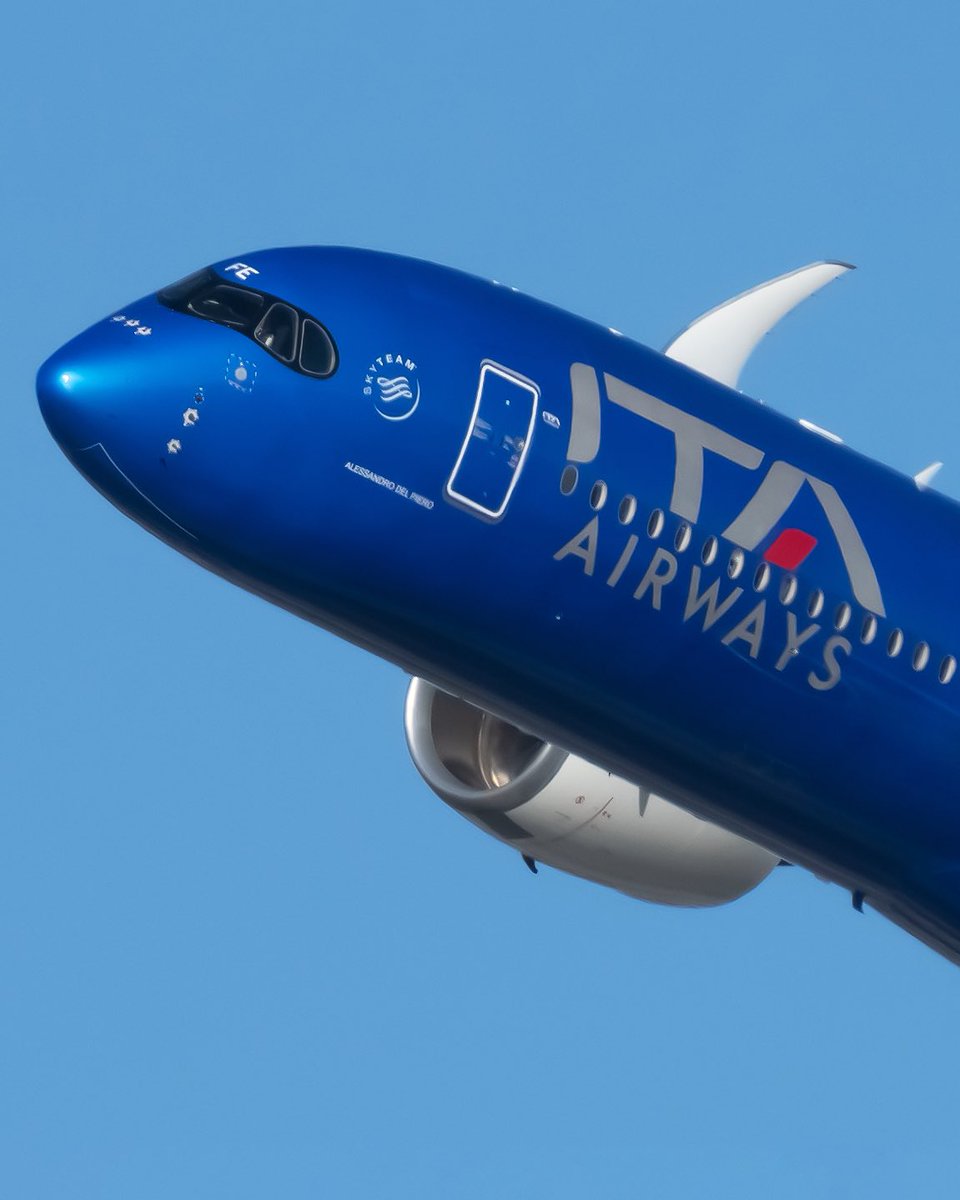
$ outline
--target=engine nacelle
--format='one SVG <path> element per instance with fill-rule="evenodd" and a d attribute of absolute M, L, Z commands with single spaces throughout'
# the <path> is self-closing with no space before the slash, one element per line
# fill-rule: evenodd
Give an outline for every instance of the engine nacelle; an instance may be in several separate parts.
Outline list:
<path fill-rule="evenodd" d="M 718 905 L 740 897 L 764 879 L 778 862 L 777 856 L 583 760 L 522 731 L 503 720 L 414 677 L 405 703 L 405 729 L 412 760 L 427 783 L 443 800 L 481 828 L 533 859 L 648 901 L 691 907 Z"/>

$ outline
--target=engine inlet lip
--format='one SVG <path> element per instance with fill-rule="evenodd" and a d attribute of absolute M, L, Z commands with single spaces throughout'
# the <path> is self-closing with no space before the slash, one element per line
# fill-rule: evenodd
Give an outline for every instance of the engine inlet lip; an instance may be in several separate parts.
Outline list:
<path fill-rule="evenodd" d="M 552 781 L 568 757 L 567 752 L 544 741 L 531 761 L 519 775 L 502 786 L 485 789 L 468 786 L 451 772 L 437 753 L 432 732 L 433 703 L 440 690 L 425 680 L 414 677 L 408 690 L 404 710 L 404 729 L 409 750 L 415 766 L 428 785 L 446 802 L 456 809 L 469 813 L 490 812 L 508 812 L 528 802 Z"/>

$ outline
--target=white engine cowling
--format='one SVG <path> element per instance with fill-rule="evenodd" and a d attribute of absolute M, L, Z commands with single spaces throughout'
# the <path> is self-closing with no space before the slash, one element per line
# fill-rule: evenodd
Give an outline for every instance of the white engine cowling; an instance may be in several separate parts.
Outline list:
<path fill-rule="evenodd" d="M 740 897 L 764 879 L 778 862 L 777 857 L 759 846 L 696 817 L 667 801 L 526 733 L 507 722 L 414 677 L 405 703 L 405 731 L 412 759 L 426 782 L 442 799 L 474 823 L 531 858 L 648 901 L 691 907 L 718 905 Z"/>

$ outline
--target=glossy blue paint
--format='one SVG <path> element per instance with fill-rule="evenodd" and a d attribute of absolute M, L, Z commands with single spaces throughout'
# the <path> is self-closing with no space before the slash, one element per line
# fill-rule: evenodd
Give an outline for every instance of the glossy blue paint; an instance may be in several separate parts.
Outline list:
<path fill-rule="evenodd" d="M 215 265 L 218 277 L 284 299 L 324 324 L 336 342 L 339 366 L 327 380 L 300 375 L 236 330 L 172 310 L 151 295 L 119 309 L 55 353 L 39 370 L 38 395 L 50 430 L 75 466 L 125 513 L 209 569 L 628 778 L 650 786 L 848 887 L 954 959 L 960 954 L 960 818 L 954 800 L 959 678 L 941 684 L 939 664 L 960 651 L 954 608 L 960 585 L 955 555 L 960 508 L 932 491 L 633 341 L 494 283 L 403 257 L 339 247 L 262 251 Z M 834 490 L 859 537 L 882 593 L 875 640 L 861 645 L 862 622 L 871 615 L 814 486 L 807 484 L 730 577 L 731 527 L 779 461 Z M 608 393 L 626 383 L 754 448 L 760 461 L 747 467 L 706 449 L 695 521 L 677 499 L 678 443 L 672 431 L 614 402 Z M 600 395 L 600 446 L 568 496 L 560 492 L 573 416 L 570 371 L 575 362 L 594 368 Z M 783 568 L 755 573 L 779 532 L 798 528 L 818 539 L 788 592 Z M 498 391 L 477 397 L 484 365 L 491 363 Z M 636 498 L 636 516 L 624 525 L 617 510 L 624 496 Z M 488 428 L 465 442 L 476 407 Z M 537 405 L 529 437 L 517 410 Z M 887 639 L 899 628 L 904 649 L 890 658 Z M 701 558 L 708 538 L 719 539 L 715 561 Z M 661 511 L 662 530 L 650 537 L 647 518 Z M 808 615 L 809 597 L 824 594 L 820 615 Z"/>

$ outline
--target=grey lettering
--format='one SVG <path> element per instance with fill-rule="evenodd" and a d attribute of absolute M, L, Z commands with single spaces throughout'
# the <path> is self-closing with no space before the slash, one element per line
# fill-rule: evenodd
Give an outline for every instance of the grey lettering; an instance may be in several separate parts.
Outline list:
<path fill-rule="evenodd" d="M 607 580 L 607 585 L 611 587 L 615 587 L 631 559 L 639 539 L 636 535 L 630 535 L 617 563 Z"/>
<path fill-rule="evenodd" d="M 570 368 L 570 378 L 572 397 L 572 415 L 567 457 L 570 462 L 586 463 L 592 461 L 599 451 L 601 422 L 599 386 L 595 368 L 583 363 L 573 363 Z"/>
<path fill-rule="evenodd" d="M 590 576 L 594 574 L 598 536 L 598 517 L 595 516 L 586 526 L 554 554 L 554 559 L 558 561 L 567 556 L 572 555 L 582 559 L 584 563 L 584 574 Z"/>
<path fill-rule="evenodd" d="M 763 452 L 700 419 L 606 373 L 604 377 L 609 400 L 674 433 L 676 450 L 674 483 L 670 506 L 671 511 L 692 522 L 698 520 L 703 490 L 703 450 L 708 450 L 748 469 L 757 469 L 763 458 Z"/>
<path fill-rule="evenodd" d="M 676 557 L 659 547 L 655 553 L 640 583 L 634 593 L 634 599 L 642 599 L 648 590 L 652 589 L 652 604 L 654 609 L 660 610 L 662 589 L 676 577 L 678 564 Z M 657 569 L 662 564 L 666 570 L 661 574 Z"/>
<path fill-rule="evenodd" d="M 845 638 L 836 635 L 830 637 L 825 644 L 823 650 L 823 661 L 828 673 L 826 678 L 821 678 L 812 671 L 808 675 L 807 680 L 811 687 L 819 691 L 825 691 L 830 690 L 837 685 L 841 677 L 841 669 L 837 659 L 837 652 L 842 651 L 848 656 L 852 650 L 851 643 Z"/>
<path fill-rule="evenodd" d="M 854 522 L 839 495 L 832 486 L 779 459 L 773 463 L 756 493 L 736 519 L 724 532 L 724 536 L 748 550 L 753 550 L 782 518 L 796 498 L 804 483 L 809 483 L 822 508 L 839 547 L 855 597 L 866 608 L 880 616 L 886 615 L 878 582 L 871 561 Z"/>
<path fill-rule="evenodd" d="M 750 613 L 722 638 L 722 644 L 731 645 L 734 641 L 743 640 L 748 644 L 750 658 L 757 659 L 761 645 L 765 619 L 766 601 L 762 599 Z"/>
<path fill-rule="evenodd" d="M 699 566 L 693 566 L 683 619 L 685 623 L 702 608 L 706 608 L 702 628 L 705 633 L 722 617 L 742 595 L 742 589 L 737 587 L 719 604 L 717 603 L 720 581 L 716 580 L 702 594 L 698 594 L 701 575 Z"/>
<path fill-rule="evenodd" d="M 798 654 L 800 647 L 820 630 L 820 624 L 812 624 L 798 634 L 798 624 L 796 616 L 791 610 L 786 613 L 787 619 L 787 639 L 786 644 L 775 666 L 776 671 L 784 670 L 788 662 Z"/>

